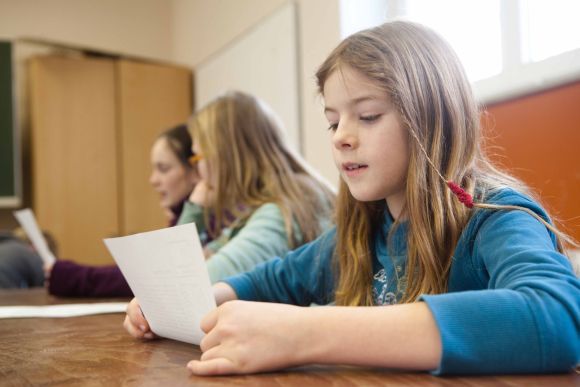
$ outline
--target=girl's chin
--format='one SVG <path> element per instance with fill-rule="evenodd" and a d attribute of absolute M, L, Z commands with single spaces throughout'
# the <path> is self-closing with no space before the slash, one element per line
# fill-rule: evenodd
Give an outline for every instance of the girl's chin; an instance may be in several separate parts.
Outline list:
<path fill-rule="evenodd" d="M 360 202 L 373 202 L 379 200 L 384 200 L 384 197 L 375 193 L 374 193 L 367 190 L 356 189 L 360 187 L 353 186 L 349 186 L 347 182 L 348 189 L 350 193 L 354 198 Z"/>
<path fill-rule="evenodd" d="M 363 202 L 369 202 L 373 201 L 384 200 L 384 198 L 379 195 L 373 195 L 370 193 L 350 190 L 351 195 L 358 201 Z"/>

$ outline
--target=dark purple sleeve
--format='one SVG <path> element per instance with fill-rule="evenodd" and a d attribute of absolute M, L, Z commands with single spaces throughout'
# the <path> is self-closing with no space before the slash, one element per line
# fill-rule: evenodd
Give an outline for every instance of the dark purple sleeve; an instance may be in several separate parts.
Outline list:
<path fill-rule="evenodd" d="M 50 274 L 49 287 L 49 293 L 58 296 L 81 297 L 132 297 L 133 294 L 119 268 L 115 265 L 97 267 L 77 264 L 73 262 L 64 260 L 58 260 L 54 265 Z"/>

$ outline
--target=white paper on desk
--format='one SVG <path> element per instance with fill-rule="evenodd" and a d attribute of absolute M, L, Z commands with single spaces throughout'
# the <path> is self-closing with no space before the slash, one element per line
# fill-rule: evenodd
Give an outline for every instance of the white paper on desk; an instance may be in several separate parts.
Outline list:
<path fill-rule="evenodd" d="M 36 250 L 45 264 L 52 265 L 56 259 L 54 255 L 49 249 L 46 241 L 39 228 L 34 215 L 32 211 L 29 208 L 17 211 L 14 211 L 14 215 L 18 221 Z"/>
<path fill-rule="evenodd" d="M 53 318 L 74 317 L 98 314 L 117 313 L 125 312 L 127 307 L 128 302 L 110 302 L 106 303 L 74 304 L 66 304 L 39 306 L 0 306 L 0 319 L 17 318 L 30 318 L 34 317 Z"/>
<path fill-rule="evenodd" d="M 199 344 L 204 335 L 200 327 L 201 318 L 216 307 L 215 301 L 199 237 L 194 223 L 190 223 L 149 232 L 122 237 L 105 239 L 105 243 L 125 277 L 131 289 L 139 301 L 141 309 L 154 333 L 160 336 L 194 344 Z"/>

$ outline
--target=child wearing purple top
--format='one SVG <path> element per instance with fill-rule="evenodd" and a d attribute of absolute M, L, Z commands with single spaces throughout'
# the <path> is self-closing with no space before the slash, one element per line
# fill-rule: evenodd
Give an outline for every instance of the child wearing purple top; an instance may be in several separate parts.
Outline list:
<path fill-rule="evenodd" d="M 183 206 L 199 179 L 196 169 L 191 165 L 189 159 L 192 155 L 192 141 L 186 125 L 182 124 L 166 131 L 160 135 L 154 144 L 151 151 L 151 158 L 153 170 L 149 181 L 153 187 L 160 195 L 160 206 L 167 215 L 170 227 L 175 225 L 181 213 Z M 129 297 L 133 295 L 119 268 L 115 265 L 98 267 L 79 264 L 65 260 L 58 260 L 53 266 L 45 267 L 45 274 L 49 293 L 58 296 L 96 297 Z"/>

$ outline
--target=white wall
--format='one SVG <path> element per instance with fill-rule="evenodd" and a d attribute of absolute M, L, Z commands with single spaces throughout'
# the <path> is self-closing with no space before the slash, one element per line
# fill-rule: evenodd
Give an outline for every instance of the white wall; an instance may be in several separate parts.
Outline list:
<path fill-rule="evenodd" d="M 21 37 L 31 37 L 45 39 L 85 47 L 161 60 L 168 60 L 173 56 L 172 6 L 171 2 L 159 0 L 0 0 L 0 39 L 13 39 Z"/>
<path fill-rule="evenodd" d="M 299 151 L 301 146 L 300 126 L 300 97 L 298 91 L 299 82 L 298 75 L 298 39 L 296 7 L 292 1 L 284 4 L 265 19 L 256 24 L 249 30 L 239 35 L 223 49 L 213 54 L 195 66 L 195 102 L 197 107 L 201 108 L 228 90 L 237 90 L 253 94 L 271 107 L 284 126 L 286 139 L 295 150 Z"/>
<path fill-rule="evenodd" d="M 247 30 L 270 14 L 286 2 L 286 0 L 172 0 L 173 8 L 173 42 L 172 51 L 174 60 L 180 63 L 195 66 L 211 55 L 217 52 L 240 34 Z"/>
<path fill-rule="evenodd" d="M 322 103 L 317 94 L 314 75 L 317 68 L 340 40 L 339 15 L 339 0 L 296 0 L 298 10 L 299 90 L 300 95 L 302 147 L 305 158 L 309 163 L 333 184 L 337 182 L 338 175 L 332 161 L 326 123 L 323 113 Z M 194 67 L 221 49 L 241 34 L 285 4 L 287 0 L 174 0 L 174 61 Z"/>
<path fill-rule="evenodd" d="M 303 152 L 307 161 L 334 185 L 338 186 L 338 173 L 333 163 L 329 138 L 328 123 L 323 113 L 323 106 L 322 101 L 318 96 L 315 79 L 315 72 L 327 56 L 340 41 L 339 4 L 338 0 L 299 0 L 299 18 L 301 70 L 301 89 Z"/>

